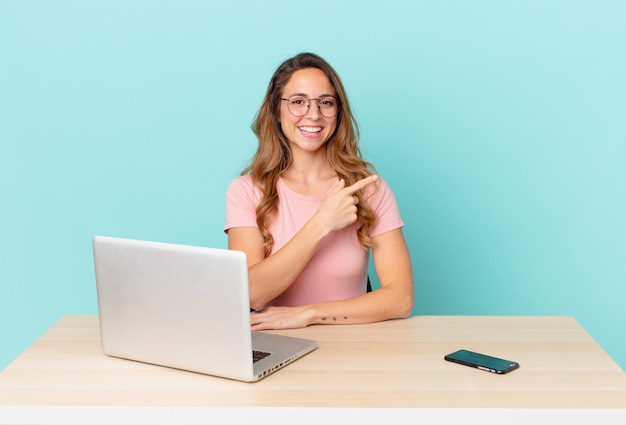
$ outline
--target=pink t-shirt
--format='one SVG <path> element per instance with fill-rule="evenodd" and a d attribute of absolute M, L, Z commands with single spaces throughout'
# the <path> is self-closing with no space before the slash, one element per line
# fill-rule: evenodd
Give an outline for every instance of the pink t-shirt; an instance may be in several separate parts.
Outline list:
<path fill-rule="evenodd" d="M 366 293 L 369 251 L 363 248 L 357 237 L 357 223 L 341 230 L 331 233 L 320 244 L 316 252 L 301 273 L 287 290 L 268 304 L 272 305 L 295 306 L 319 302 L 348 299 Z M 315 213 L 327 194 L 312 197 L 299 194 L 290 189 L 280 178 L 278 184 L 279 203 L 276 218 L 270 225 L 268 229 L 274 237 L 273 253 L 283 247 L 305 224 Z M 226 198 L 226 222 L 224 231 L 237 227 L 258 227 L 256 221 L 256 207 L 261 195 L 248 174 L 233 180 L 228 188 Z M 374 209 L 376 216 L 376 223 L 369 236 L 373 238 L 383 233 L 402 227 L 403 223 L 393 192 L 383 179 L 379 178 L 376 190 L 367 190 L 366 201 Z M 339 183 L 338 179 L 333 188 Z"/>

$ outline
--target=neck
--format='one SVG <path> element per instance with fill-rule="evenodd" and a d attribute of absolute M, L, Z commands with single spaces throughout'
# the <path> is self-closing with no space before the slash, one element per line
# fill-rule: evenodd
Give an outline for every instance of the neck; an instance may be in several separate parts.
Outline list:
<path fill-rule="evenodd" d="M 291 181 L 307 184 L 314 183 L 321 181 L 326 181 L 330 178 L 336 177 L 336 173 L 331 167 L 328 161 L 327 156 L 325 151 L 320 151 L 313 153 L 299 154 L 295 152 L 292 158 L 292 162 L 288 169 L 284 173 L 283 177 Z"/>
<path fill-rule="evenodd" d="M 304 158 L 294 159 L 291 165 L 284 173 L 282 177 L 286 184 L 293 190 L 299 193 L 312 196 L 326 193 L 335 182 L 337 178 L 337 173 L 330 167 L 325 154 L 324 157 L 309 157 L 305 160 Z"/>

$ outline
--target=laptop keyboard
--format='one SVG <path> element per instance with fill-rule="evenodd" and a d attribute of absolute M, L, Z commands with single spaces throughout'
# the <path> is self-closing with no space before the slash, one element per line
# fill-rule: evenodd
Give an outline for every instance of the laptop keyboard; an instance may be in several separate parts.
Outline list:
<path fill-rule="evenodd" d="M 258 361 L 270 355 L 270 353 L 268 352 L 254 350 L 252 351 L 253 359 L 253 363 Z"/>

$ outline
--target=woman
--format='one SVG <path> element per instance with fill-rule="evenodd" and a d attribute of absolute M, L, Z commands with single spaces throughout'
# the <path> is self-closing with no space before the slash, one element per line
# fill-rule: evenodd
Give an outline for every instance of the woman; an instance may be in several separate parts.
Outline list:
<path fill-rule="evenodd" d="M 413 305 L 413 281 L 410 257 L 402 231 L 403 224 L 392 192 L 385 182 L 371 171 L 373 167 L 362 159 L 358 144 L 358 130 L 339 76 L 325 60 L 311 53 L 303 53 L 285 61 L 276 71 L 270 82 L 265 98 L 252 126 L 259 142 L 258 149 L 249 166 L 229 185 L 226 202 L 226 227 L 229 249 L 242 251 L 247 254 L 251 308 L 251 325 L 253 330 L 296 328 L 316 324 L 348 324 L 373 322 L 409 316 Z M 367 292 L 369 253 L 371 249 L 380 289 Z"/>

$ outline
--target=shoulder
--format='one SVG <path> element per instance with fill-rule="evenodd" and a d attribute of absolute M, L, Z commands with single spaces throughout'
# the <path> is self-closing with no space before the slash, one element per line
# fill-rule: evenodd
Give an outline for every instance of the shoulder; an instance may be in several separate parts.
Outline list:
<path fill-rule="evenodd" d="M 388 231 L 403 227 L 404 225 L 395 196 L 391 188 L 387 182 L 379 176 L 376 186 L 366 193 L 366 201 L 375 212 L 376 216 L 376 223 L 370 232 L 370 237 L 374 238 L 379 235 Z"/>
<path fill-rule="evenodd" d="M 258 188 L 250 175 L 243 175 L 233 179 L 229 185 L 227 191 L 227 193 L 229 196 L 234 194 L 243 195 L 245 194 L 249 196 L 257 196 L 260 192 Z"/>
<path fill-rule="evenodd" d="M 261 199 L 261 193 L 250 175 L 242 175 L 232 180 L 227 189 L 226 196 L 228 202 L 243 203 L 250 203 L 254 204 Z"/>
<path fill-rule="evenodd" d="M 256 226 L 256 206 L 260 198 L 259 193 L 251 177 L 247 175 L 243 175 L 232 180 L 227 190 L 225 207 L 226 217 L 226 224 L 224 228 L 225 232 L 234 227 L 252 227 Z"/>
<path fill-rule="evenodd" d="M 228 191 L 253 191 L 255 188 L 255 186 L 251 176 L 249 175 L 243 175 L 233 179 L 229 185 Z"/>
<path fill-rule="evenodd" d="M 375 206 L 381 202 L 385 202 L 389 200 L 395 200 L 395 198 L 392 190 L 388 183 L 379 175 L 379 177 L 375 184 L 371 184 L 366 190 L 365 196 L 366 200 L 370 205 Z"/>

